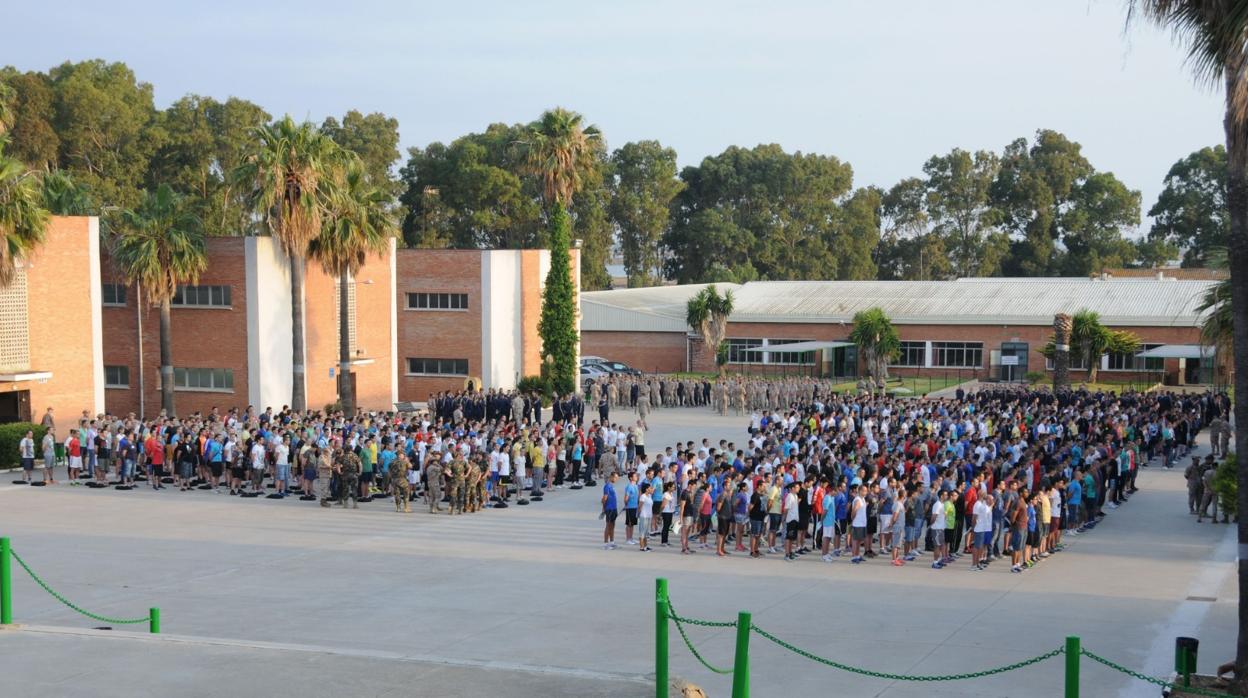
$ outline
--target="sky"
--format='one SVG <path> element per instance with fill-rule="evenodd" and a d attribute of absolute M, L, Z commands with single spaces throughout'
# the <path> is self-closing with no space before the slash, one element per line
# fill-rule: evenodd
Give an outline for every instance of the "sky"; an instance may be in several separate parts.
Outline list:
<path fill-rule="evenodd" d="M 1045 0 L 851 2 L 847 0 L 754 2 L 649 0 L 404 2 L 399 0 L 157 2 L 64 0 L 54 3 L 13 3 L 4 11 L 7 26 L 0 61 L 25 70 L 45 70 L 64 61 L 97 58 L 128 63 L 140 80 L 153 84 L 158 108 L 188 93 L 253 100 L 271 113 L 315 120 L 352 110 L 381 111 L 399 120 L 403 149 L 479 131 L 492 122 L 526 123 L 556 104 L 578 111 L 602 129 L 612 149 L 633 140 L 656 139 L 676 150 L 682 167 L 734 145 L 779 144 L 787 150 L 834 155 L 854 166 L 855 184 L 887 186 L 920 173 L 925 159 L 953 148 L 1001 150 L 1008 142 L 1043 128 L 1057 129 L 1082 144 L 1088 160 L 1142 192 L 1144 213 L 1155 201 L 1171 164 L 1196 149 L 1222 141 L 1220 95 L 1194 81 L 1170 35 L 1145 24 L 1124 27 L 1125 0 Z"/>

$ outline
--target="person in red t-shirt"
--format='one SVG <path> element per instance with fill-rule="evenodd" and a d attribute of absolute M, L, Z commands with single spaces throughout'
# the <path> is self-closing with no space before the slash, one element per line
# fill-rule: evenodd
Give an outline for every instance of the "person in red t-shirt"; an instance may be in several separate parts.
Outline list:
<path fill-rule="evenodd" d="M 71 429 L 69 438 L 66 442 L 66 452 L 68 456 L 68 477 L 71 485 L 77 485 L 78 474 L 82 464 L 82 450 L 78 429 Z"/>

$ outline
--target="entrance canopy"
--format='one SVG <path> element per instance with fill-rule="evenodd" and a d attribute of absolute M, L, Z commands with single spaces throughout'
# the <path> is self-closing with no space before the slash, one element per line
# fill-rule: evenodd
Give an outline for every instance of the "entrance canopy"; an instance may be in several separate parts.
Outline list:
<path fill-rule="evenodd" d="M 772 354 L 801 353 L 818 350 L 831 349 L 842 347 L 854 346 L 852 342 L 836 341 L 808 341 L 789 344 L 749 347 L 748 351 L 752 353 Z"/>
<path fill-rule="evenodd" d="M 1193 359 L 1212 358 L 1216 352 L 1216 348 L 1212 346 L 1177 344 L 1175 345 L 1162 345 L 1139 353 L 1135 356 L 1142 358 L 1170 358 Z"/>

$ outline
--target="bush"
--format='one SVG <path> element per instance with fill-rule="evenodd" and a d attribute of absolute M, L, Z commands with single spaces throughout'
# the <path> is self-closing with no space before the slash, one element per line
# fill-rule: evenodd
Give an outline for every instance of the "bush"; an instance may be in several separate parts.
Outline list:
<path fill-rule="evenodd" d="M 1235 518 L 1237 511 L 1237 477 L 1236 454 L 1231 452 L 1216 469 L 1213 484 L 1214 490 L 1218 494 L 1224 518 Z"/>
<path fill-rule="evenodd" d="M 19 443 L 29 429 L 34 432 L 36 458 L 41 457 L 41 441 L 46 429 L 41 426 L 30 423 L 11 423 L 0 425 L 0 469 L 20 467 Z"/>
<path fill-rule="evenodd" d="M 1046 379 L 1046 375 L 1044 372 L 1036 371 L 1030 371 L 1025 374 L 1026 381 L 1031 384 L 1038 384 Z"/>
<path fill-rule="evenodd" d="M 547 377 L 539 376 L 525 376 L 517 383 L 516 390 L 523 393 L 536 392 L 544 396 L 548 396 L 551 391 L 551 386 L 550 381 Z"/>

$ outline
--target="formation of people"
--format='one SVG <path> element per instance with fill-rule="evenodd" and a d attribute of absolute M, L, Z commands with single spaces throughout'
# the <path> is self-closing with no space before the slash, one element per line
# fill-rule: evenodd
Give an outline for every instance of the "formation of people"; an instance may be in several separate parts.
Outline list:
<path fill-rule="evenodd" d="M 674 375 L 636 375 L 619 374 L 598 378 L 588 383 L 585 397 L 589 405 L 598 407 L 600 421 L 607 422 L 606 412 L 611 408 L 627 408 L 637 411 L 643 421 L 651 409 L 677 407 L 709 407 L 720 414 L 742 414 L 756 410 L 779 410 L 795 404 L 806 404 L 812 400 L 834 394 L 835 381 L 805 376 L 785 377 L 768 377 L 732 376 L 715 379 L 683 377 Z"/>
<path fill-rule="evenodd" d="M 743 442 L 679 442 L 650 458 L 644 455 L 600 469 L 605 481 L 600 497 L 604 549 L 616 549 L 616 526 L 623 511 L 624 544 L 646 552 L 679 544 L 682 555 L 714 549 L 718 557 L 739 553 L 755 558 L 776 554 L 791 562 L 816 551 L 825 563 L 844 558 L 857 565 L 882 555 L 895 567 L 930 557 L 930 567 L 941 570 L 968 555 L 970 569 L 977 571 L 1008 555 L 1011 572 L 1019 573 L 1063 550 L 1065 538 L 1086 533 L 1135 494 L 1138 469 L 1155 465 L 1170 469 L 1191 453 L 1201 430 L 1207 427 L 1224 456 L 1229 432 L 1229 399 L 1223 394 L 1047 392 L 1006 386 L 948 398 L 909 398 L 821 395 L 812 385 L 810 395 L 786 409 L 754 411 Z"/>

